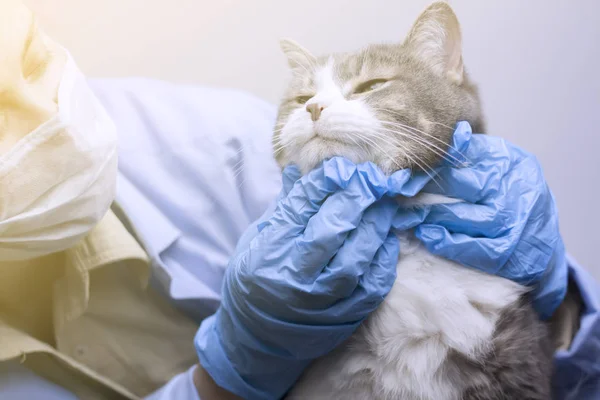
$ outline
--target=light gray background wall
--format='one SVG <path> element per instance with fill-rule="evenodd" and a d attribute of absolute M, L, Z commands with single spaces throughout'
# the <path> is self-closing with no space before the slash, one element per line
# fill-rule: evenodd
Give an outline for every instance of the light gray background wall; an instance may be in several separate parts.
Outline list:
<path fill-rule="evenodd" d="M 24 0 L 38 15 L 45 30 L 70 50 L 84 71 L 91 76 L 113 76 L 140 75 L 175 81 L 241 88 L 276 103 L 287 76 L 286 64 L 278 49 L 278 38 L 285 36 L 294 38 L 316 53 L 351 50 L 372 42 L 401 40 L 414 19 L 430 1 L 424 0 L 256 0 Z M 455 0 L 450 2 L 462 21 L 465 63 L 475 81 L 480 83 L 489 125 L 488 133 L 503 136 L 536 154 L 542 162 L 546 176 L 557 198 L 561 215 L 561 227 L 569 250 L 600 279 L 600 263 L 596 255 L 600 250 L 600 61 L 600 0 Z"/>

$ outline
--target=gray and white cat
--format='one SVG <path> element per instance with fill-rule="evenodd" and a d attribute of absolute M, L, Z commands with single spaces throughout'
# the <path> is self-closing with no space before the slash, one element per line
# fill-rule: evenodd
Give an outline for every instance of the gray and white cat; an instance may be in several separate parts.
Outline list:
<path fill-rule="evenodd" d="M 547 326 L 538 319 L 528 299 L 526 288 L 508 280 L 476 271 L 435 256 L 426 251 L 410 232 L 400 235 L 401 249 L 395 284 L 384 302 L 343 346 L 312 364 L 288 395 L 287 399 L 379 399 L 436 400 L 549 399 L 553 351 Z M 483 116 L 476 88 L 469 80 L 463 68 L 460 27 L 456 16 L 446 3 L 438 2 L 427 8 L 417 20 L 403 44 L 373 45 L 357 53 L 337 54 L 316 58 L 296 43 L 284 39 L 282 46 L 294 74 L 280 109 L 273 142 L 277 160 L 282 166 L 292 162 L 306 172 L 328 157 L 343 156 L 357 163 L 368 161 L 376 162 L 387 174 L 405 168 L 428 170 L 446 154 L 456 121 L 467 120 L 477 133 L 483 130 Z M 421 197 L 422 202 L 449 202 L 453 199 Z"/>

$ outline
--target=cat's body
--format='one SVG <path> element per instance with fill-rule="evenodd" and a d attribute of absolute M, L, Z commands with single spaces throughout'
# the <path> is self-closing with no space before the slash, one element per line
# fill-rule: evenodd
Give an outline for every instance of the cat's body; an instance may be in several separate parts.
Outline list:
<path fill-rule="evenodd" d="M 544 400 L 550 398 L 550 380 L 552 369 L 552 350 L 547 327 L 539 320 L 527 298 L 527 289 L 513 282 L 461 266 L 428 253 L 408 231 L 403 235 L 395 285 L 383 303 L 343 346 L 313 363 L 288 395 L 290 399 L 351 399 L 454 400 Z M 478 93 L 463 70 L 459 24 L 452 10 L 446 3 L 435 3 L 420 16 L 403 44 L 370 46 L 360 52 L 317 58 L 290 40 L 281 44 L 295 75 L 280 109 L 274 139 L 275 154 L 281 165 L 296 163 L 305 173 L 327 157 L 343 156 L 357 163 L 371 160 L 387 173 L 405 168 L 426 171 L 442 159 L 454 162 L 447 150 L 451 145 L 453 126 L 460 120 L 468 121 L 477 131 L 484 126 Z M 411 199 L 410 206 L 455 201 L 441 196 Z"/>
<path fill-rule="evenodd" d="M 401 254 L 397 268 L 397 280 L 385 301 L 343 346 L 312 364 L 286 398 L 292 400 L 309 399 L 320 400 L 340 399 L 348 400 L 387 399 L 418 400 L 459 400 L 550 399 L 550 386 L 547 378 L 551 372 L 552 349 L 545 325 L 539 321 L 524 296 L 527 289 L 509 281 L 469 269 L 429 254 L 411 234 L 407 233 L 401 237 Z"/>

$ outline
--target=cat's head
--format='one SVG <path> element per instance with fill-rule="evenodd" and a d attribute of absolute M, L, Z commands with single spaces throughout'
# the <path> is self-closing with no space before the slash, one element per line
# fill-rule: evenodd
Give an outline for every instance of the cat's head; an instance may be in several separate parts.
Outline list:
<path fill-rule="evenodd" d="M 429 169 L 441 160 L 450 142 L 455 124 L 462 120 L 468 121 L 476 132 L 484 129 L 481 106 L 476 87 L 469 81 L 463 66 L 460 27 L 454 12 L 445 2 L 431 4 L 418 18 L 404 42 L 396 44 L 373 45 L 354 53 L 333 54 L 317 58 L 292 40 L 282 40 L 281 45 L 290 65 L 293 76 L 280 107 L 273 142 L 275 155 L 280 165 L 297 164 L 305 173 L 324 159 L 335 156 L 343 156 L 356 163 L 373 161 L 388 173 L 404 168 Z"/>

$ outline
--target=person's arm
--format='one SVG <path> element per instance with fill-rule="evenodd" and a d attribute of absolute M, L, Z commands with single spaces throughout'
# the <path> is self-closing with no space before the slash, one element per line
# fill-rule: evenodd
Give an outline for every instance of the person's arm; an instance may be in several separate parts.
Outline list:
<path fill-rule="evenodd" d="M 195 387 L 202 396 L 236 395 L 251 400 L 280 398 L 288 391 L 311 361 L 328 353 L 349 337 L 361 323 L 381 302 L 393 285 L 399 251 L 398 239 L 389 230 L 398 205 L 393 199 L 384 197 L 387 190 L 387 177 L 372 164 L 357 165 L 335 157 L 301 178 L 299 170 L 289 167 L 284 171 L 283 190 L 273 213 L 265 222 L 251 225 L 248 229 L 254 236 L 248 241 L 241 240 L 227 269 L 222 292 L 222 301 L 217 313 L 203 321 L 194 342 L 203 368 L 195 372 Z"/>
<path fill-rule="evenodd" d="M 553 396 L 557 399 L 600 399 L 600 287 L 597 280 L 571 257 L 567 257 L 569 266 L 569 289 L 565 305 L 567 309 L 557 311 L 553 319 L 553 328 L 557 329 L 556 324 L 560 322 L 559 332 L 564 330 L 564 336 L 558 339 L 558 344 L 563 346 L 555 353 L 554 368 Z M 567 303 L 571 296 L 571 304 Z"/>

